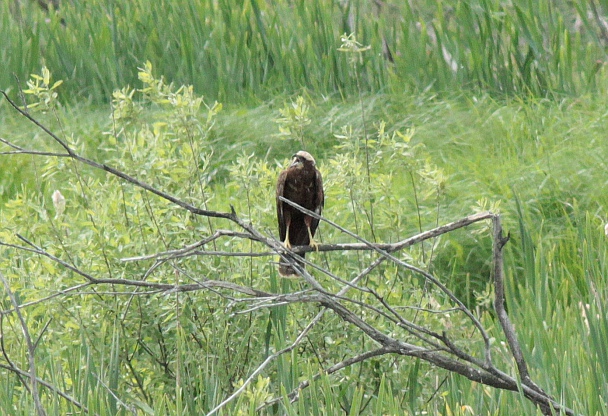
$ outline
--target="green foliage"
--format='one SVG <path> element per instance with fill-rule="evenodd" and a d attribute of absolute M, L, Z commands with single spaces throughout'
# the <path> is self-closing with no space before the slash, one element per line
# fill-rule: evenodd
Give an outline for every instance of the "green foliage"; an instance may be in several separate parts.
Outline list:
<path fill-rule="evenodd" d="M 275 235 L 274 183 L 295 143 L 264 134 L 278 117 L 301 121 L 289 126 L 291 137 L 314 137 L 315 155 L 326 182 L 326 216 L 367 238 L 390 243 L 479 210 L 499 207 L 512 238 L 507 250 L 508 308 L 529 361 L 534 380 L 582 414 L 602 414 L 606 411 L 607 335 L 604 329 L 606 288 L 604 169 L 604 127 L 605 99 L 581 97 L 556 103 L 539 100 L 497 102 L 483 95 L 439 100 L 430 95 L 363 97 L 360 103 L 295 101 L 297 118 L 266 105 L 254 110 L 233 109 L 220 113 L 220 104 L 208 104 L 188 86 L 178 87 L 154 75 L 151 63 L 138 70 L 142 86 L 114 91 L 111 115 L 103 114 L 104 121 L 77 135 L 80 120 L 61 107 L 53 111 L 73 147 L 196 206 L 225 211 L 232 205 L 238 214 L 268 235 Z M 70 289 L 86 282 L 84 278 L 44 257 L 0 246 L 0 266 L 23 308 L 32 336 L 42 335 L 36 357 L 39 374 L 99 414 L 194 414 L 208 412 L 234 390 L 268 354 L 287 346 L 319 309 L 310 304 L 251 311 L 230 292 L 149 293 L 115 284 Z M 140 280 L 177 284 L 213 279 L 279 292 L 292 290 L 301 283 L 277 279 L 276 266 L 268 258 L 196 256 L 156 264 L 153 260 L 130 262 L 120 260 L 180 248 L 233 225 L 223 221 L 209 222 L 111 176 L 61 158 L 37 159 L 32 182 L 15 189 L 0 209 L 0 241 L 26 246 L 16 232 L 63 260 L 99 278 Z M 442 372 L 418 360 L 381 358 L 315 379 L 296 404 L 285 400 L 265 411 L 275 414 L 397 414 L 423 412 L 431 414 L 499 414 L 506 408 L 518 414 L 534 414 L 535 408 L 515 393 L 497 391 Z M 297 352 L 279 357 L 223 414 L 253 414 L 260 403 L 270 397 L 285 396 L 297 385 L 338 361 L 370 347 L 371 342 L 334 316 L 326 316 Z M 432 271 L 476 310 L 500 349 L 503 341 L 489 306 L 490 241 L 484 228 L 460 230 L 402 254 L 409 262 Z M 448 305 L 446 299 L 410 275 L 385 264 L 363 282 L 419 323 L 448 332 L 459 346 L 473 352 L 480 348 L 459 314 L 437 315 L 421 312 L 425 308 L 440 309 Z M 357 272 L 370 253 L 313 254 L 309 256 L 344 278 Z M 3 339 L 7 355 L 22 368 L 28 368 L 21 330 L 14 314 L 3 315 Z M 12 374 L 6 373 L 0 400 L 8 408 L 18 408 L 26 414 L 34 410 L 30 395 Z M 255 243 L 234 238 L 216 240 L 211 250 L 245 254 L 259 249 Z M 57 145 L 31 134 L 6 136 L 27 148 L 61 152 Z M 43 389 L 43 404 L 57 414 L 77 412 L 79 408 Z M 267 140 L 260 151 L 234 130 L 235 119 L 249 135 Z M 319 229 L 324 242 L 351 241 L 324 224 Z M 359 314 L 388 332 L 400 330 L 353 306 Z M 504 353 L 493 358 L 507 369 L 511 364 Z M 31 94 L 33 99 L 44 102 L 50 95 Z M 323 279 L 328 290 L 335 290 L 335 281 Z M 6 296 L 1 299 L 2 310 L 11 308 Z M 44 92 L 51 84 L 50 80 L 38 84 Z M 373 225 L 368 201 L 374 201 Z M 361 106 L 364 110 L 368 123 L 361 121 Z M 39 303 L 27 303 L 62 294 Z"/>
<path fill-rule="evenodd" d="M 72 391 L 85 406 L 114 414 L 134 406 L 146 412 L 162 408 L 171 413 L 210 411 L 272 349 L 282 349 L 295 330 L 316 313 L 316 307 L 290 308 L 290 315 L 272 315 L 272 331 L 265 330 L 263 314 L 226 315 L 221 293 L 157 296 L 111 284 L 104 288 L 92 287 L 77 296 L 66 297 L 50 306 L 43 301 L 27 311 L 32 333 L 38 334 L 47 323 L 45 334 L 48 344 L 66 345 L 49 364 L 40 363 L 42 373 L 50 372 L 54 379 L 86 384 Z M 158 252 L 192 243 L 192 235 L 208 236 L 221 226 L 167 206 L 166 202 L 121 182 L 117 177 L 102 175 L 60 158 L 47 158 L 40 168 L 46 181 L 38 183 L 37 191 L 26 190 L 7 202 L 2 212 L 2 238 L 5 243 L 21 244 L 15 233 L 23 234 L 50 253 L 96 277 L 162 282 L 183 283 L 209 278 L 253 285 L 264 290 L 277 288 L 275 266 L 266 259 L 233 257 L 180 258 L 168 263 L 124 262 L 119 259 Z M 107 163 L 183 200 L 222 210 L 229 204 L 260 229 L 274 228 L 274 182 L 281 167 L 244 153 L 229 166 L 227 182 L 211 186 L 210 179 L 220 160 L 213 157 L 219 104 L 209 106 L 188 87 L 177 88 L 154 76 L 149 63 L 138 74 L 144 85 L 140 90 L 125 89 L 115 92 L 110 130 L 101 134 L 99 151 Z M 382 198 L 376 186 L 390 186 L 403 180 L 398 156 L 424 157 L 421 145 L 409 146 L 413 131 L 386 133 L 384 123 L 379 124 L 378 139 L 365 142 L 370 149 L 361 148 L 362 141 L 355 136 L 342 138 L 335 161 L 329 158 L 329 165 L 339 165 L 344 170 L 331 171 L 321 162 L 332 201 L 327 216 L 356 219 L 358 200 L 350 193 L 361 168 L 361 151 L 374 150 L 371 196 Z M 323 363 L 337 360 L 332 347 L 354 355 L 365 340 L 358 334 L 346 334 L 335 319 L 328 320 L 319 334 L 311 338 L 311 346 L 318 341 L 328 349 L 319 363 L 318 347 L 279 359 L 269 386 L 263 379 L 233 405 L 239 411 L 250 412 L 272 393 L 294 389 L 302 376 L 310 378 Z M 45 257 L 35 261 L 7 255 L 12 248 L 3 246 L 3 268 L 22 304 L 66 291 L 71 292 L 86 280 Z M 326 377 L 324 401 L 328 409 L 364 407 L 362 393 L 379 389 L 381 364 L 375 363 L 344 374 L 356 384 L 342 386 Z M 421 291 L 393 290 L 384 277 L 396 273 L 389 268 L 382 272 L 380 281 L 372 283 L 380 293 L 402 300 L 423 295 Z M 238 252 L 256 251 L 252 243 L 233 238 L 213 244 L 215 249 Z M 394 211 L 379 211 L 377 231 L 388 238 L 394 229 Z M 25 357 L 18 344 L 10 341 L 9 354 L 22 366 Z M 357 269 L 350 264 L 339 260 L 335 272 L 349 274 Z M 381 161 L 392 147 L 400 149 L 382 169 Z M 46 398 L 45 404 L 52 403 L 67 412 L 71 405 Z M 19 339 L 17 321 L 10 320 L 12 338 Z M 71 366 L 88 370 L 66 373 L 62 368 Z M 77 344 L 68 340 L 72 333 L 82 334 Z M 399 198 L 394 203 L 414 206 L 415 202 Z M 69 138 L 72 146 L 84 150 L 78 139 Z M 329 232 L 325 238 L 337 241 L 341 237 Z M 95 396 L 82 393 L 92 387 Z M 44 148 L 51 152 L 56 143 Z"/>
<path fill-rule="evenodd" d="M 279 126 L 280 136 L 299 140 L 304 148 L 304 136 L 303 132 L 305 127 L 311 123 L 311 119 L 308 117 L 309 107 L 303 96 L 298 96 L 295 102 L 292 102 L 290 105 L 286 104 L 283 108 L 278 110 L 281 116 L 282 117 L 275 120 Z"/>
<path fill-rule="evenodd" d="M 141 0 L 124 3 L 105 0 L 93 0 L 85 2 L 62 2 L 59 9 L 45 12 L 34 2 L 1 2 L 0 7 L 0 37 L 7 45 L 0 53 L 4 69 L 0 74 L 0 87 L 7 89 L 14 84 L 13 73 L 23 80 L 44 64 L 65 82 L 64 98 L 73 101 L 92 98 L 96 102 L 110 102 L 114 90 L 137 83 L 136 67 L 147 61 L 177 84 L 192 85 L 197 93 L 226 102 L 241 102 L 274 97 L 277 93 L 298 94 L 305 88 L 323 96 L 348 96 L 361 91 L 388 91 L 414 93 L 431 89 L 440 92 L 459 90 L 490 91 L 496 95 L 529 95 L 538 96 L 574 94 L 591 90 L 606 83 L 602 10 L 583 0 L 502 1 L 498 0 L 383 2 L 343 1 L 316 0 L 303 2 L 279 1 L 217 1 L 153 2 Z M 352 59 L 356 60 L 360 75 L 356 81 L 352 76 Z M 345 49 L 355 53 L 345 55 L 340 51 Z M 355 32 L 359 43 L 351 37 Z"/>
<path fill-rule="evenodd" d="M 40 106 L 43 111 L 50 111 L 57 102 L 57 94 L 54 90 L 58 88 L 64 81 L 60 80 L 51 85 L 51 74 L 47 67 L 42 67 L 42 75 L 32 74 L 31 79 L 27 81 L 28 89 L 23 90 L 23 94 L 32 95 L 37 101 L 28 105 L 28 107 L 31 108 Z"/>

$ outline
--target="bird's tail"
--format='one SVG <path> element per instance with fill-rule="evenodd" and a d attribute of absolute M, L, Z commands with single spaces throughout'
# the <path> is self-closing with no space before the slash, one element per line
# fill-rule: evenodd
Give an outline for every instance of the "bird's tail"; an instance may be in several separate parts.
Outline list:
<path fill-rule="evenodd" d="M 298 274 L 296 270 L 289 264 L 283 260 L 281 259 L 280 263 L 279 264 L 279 274 L 283 277 L 293 277 L 298 276 Z M 303 262 L 298 262 L 299 266 L 304 269 L 305 265 Z M 296 256 L 303 258 L 305 257 L 305 253 L 301 253 L 303 254 L 296 254 Z"/>

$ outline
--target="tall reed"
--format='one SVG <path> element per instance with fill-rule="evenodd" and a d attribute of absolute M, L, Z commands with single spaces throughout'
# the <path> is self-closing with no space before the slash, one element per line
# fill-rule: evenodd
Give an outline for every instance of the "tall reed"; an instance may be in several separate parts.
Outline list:
<path fill-rule="evenodd" d="M 497 0 L 470 0 L 462 2 L 386 2 L 380 11 L 372 3 L 356 0 L 340 3 L 327 0 L 314 0 L 303 2 L 250 0 L 245 2 L 188 0 L 181 2 L 137 0 L 125 3 L 112 0 L 93 0 L 86 2 L 63 2 L 58 11 L 44 12 L 34 4 L 21 4 L 19 14 L 4 1 L 0 6 L 0 35 L 6 46 L 0 51 L 4 70 L 0 72 L 0 87 L 7 89 L 15 86 L 13 74 L 23 81 L 44 64 L 60 79 L 66 80 L 65 97 L 74 100 L 90 98 L 98 102 L 109 101 L 113 90 L 124 85 L 138 86 L 136 68 L 149 59 L 158 72 L 178 84 L 190 84 L 207 97 L 225 102 L 236 102 L 255 98 L 267 99 L 279 93 L 294 93 L 306 88 L 319 94 L 348 96 L 359 92 L 350 73 L 347 58 L 337 51 L 342 34 L 356 32 L 358 41 L 373 48 L 364 58 L 359 81 L 363 91 L 413 92 L 430 88 L 439 92 L 465 89 L 488 90 L 497 95 L 510 94 L 544 96 L 551 94 L 576 94 L 594 88 L 603 71 L 605 56 L 601 12 L 584 1 L 516 0 L 507 3 Z"/>

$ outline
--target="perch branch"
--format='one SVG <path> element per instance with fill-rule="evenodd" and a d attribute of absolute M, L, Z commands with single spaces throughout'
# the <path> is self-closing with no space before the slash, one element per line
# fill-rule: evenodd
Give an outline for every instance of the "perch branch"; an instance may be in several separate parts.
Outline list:
<path fill-rule="evenodd" d="M 280 196 L 280 200 L 296 208 L 307 215 L 325 222 L 356 239 L 360 241 L 386 258 L 405 268 L 421 275 L 436 286 L 451 299 L 470 320 L 478 330 L 484 340 L 486 365 L 491 368 L 491 359 L 490 338 L 485 330 L 479 321 L 467 307 L 442 283 L 438 279 L 421 269 L 411 265 L 395 257 L 386 251 L 376 247 L 371 243 L 367 241 L 358 235 L 335 223 L 321 216 L 316 213 Z M 496 215 L 489 212 L 473 215 L 476 221 L 493 218 Z"/>
<path fill-rule="evenodd" d="M 395 243 L 383 243 L 379 244 L 370 242 L 339 244 L 319 244 L 318 249 L 307 246 L 295 246 L 290 250 L 295 253 L 299 253 L 317 251 L 371 250 L 391 252 L 397 251 L 414 245 L 426 240 L 434 238 L 447 233 L 470 225 L 482 221 L 491 219 L 495 216 L 490 212 L 483 212 L 465 217 L 457 221 L 452 222 L 418 234 Z M 305 213 L 328 223 L 334 227 L 361 241 L 360 237 L 323 217 L 296 204 L 280 196 L 281 200 L 295 207 Z"/>
<path fill-rule="evenodd" d="M 366 251 L 379 249 L 391 253 L 412 246 L 426 240 L 431 239 L 469 225 L 492 218 L 492 213 L 485 212 L 468 216 L 459 220 L 415 235 L 395 243 L 368 243 L 320 244 L 315 248 L 308 246 L 292 246 L 290 251 L 298 254 L 316 251 L 320 252 L 343 251 Z M 223 236 L 244 238 L 265 243 L 265 239 L 261 241 L 247 233 L 241 233 L 228 230 L 218 230 L 212 236 L 178 249 L 136 257 L 124 258 L 120 261 L 128 262 L 161 259 L 165 260 L 193 255 L 241 256 L 250 256 L 259 257 L 276 255 L 276 252 L 257 252 L 249 253 L 206 251 L 195 250 Z"/>

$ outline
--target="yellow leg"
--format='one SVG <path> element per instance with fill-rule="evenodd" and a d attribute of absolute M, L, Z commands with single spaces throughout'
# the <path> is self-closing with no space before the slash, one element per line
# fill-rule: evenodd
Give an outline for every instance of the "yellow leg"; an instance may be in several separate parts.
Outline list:
<path fill-rule="evenodd" d="M 309 245 L 312 247 L 318 252 L 318 244 L 314 239 L 311 232 L 311 229 L 308 225 L 307 227 L 309 238 Z"/>
<path fill-rule="evenodd" d="M 291 249 L 291 245 L 289 241 L 289 223 L 286 229 L 286 235 L 284 243 L 284 246 L 289 249 Z"/>

